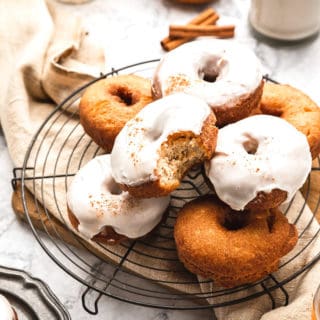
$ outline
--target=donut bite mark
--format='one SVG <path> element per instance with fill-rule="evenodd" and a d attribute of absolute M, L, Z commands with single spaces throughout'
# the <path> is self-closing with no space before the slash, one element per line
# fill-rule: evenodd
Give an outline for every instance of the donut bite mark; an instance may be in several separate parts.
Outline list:
<path fill-rule="evenodd" d="M 100 80 L 88 87 L 82 96 L 79 107 L 80 117 L 80 121 L 85 131 L 92 139 L 96 143 L 107 152 L 111 152 L 115 138 L 127 121 L 134 117 L 143 107 L 152 101 L 151 90 L 151 84 L 149 80 L 135 75 L 119 75 Z"/>
<path fill-rule="evenodd" d="M 280 258 L 293 249 L 297 242 L 298 236 L 295 226 L 289 223 L 284 215 L 277 209 L 250 211 L 239 212 L 235 211 L 213 196 L 204 196 L 190 202 L 183 207 L 179 213 L 174 228 L 174 236 L 179 258 L 190 272 L 212 279 L 219 285 L 226 287 L 232 287 L 257 281 L 268 274 L 277 270 Z"/>
<path fill-rule="evenodd" d="M 310 151 L 313 159 L 319 155 L 320 149 L 320 109 L 317 104 L 313 101 L 305 94 L 299 90 L 289 85 L 281 85 L 267 82 L 264 87 L 260 107 L 261 113 L 277 116 L 289 122 L 301 132 L 306 135 L 310 147 Z"/>
<path fill-rule="evenodd" d="M 167 195 L 178 187 L 185 173 L 194 165 L 202 162 L 211 158 L 215 149 L 218 130 L 215 126 L 215 116 L 203 100 L 183 93 L 177 93 L 151 103 L 146 107 L 133 119 L 127 123 L 116 139 L 111 155 L 112 174 L 115 180 L 125 190 L 135 197 L 143 198 L 156 197 Z"/>

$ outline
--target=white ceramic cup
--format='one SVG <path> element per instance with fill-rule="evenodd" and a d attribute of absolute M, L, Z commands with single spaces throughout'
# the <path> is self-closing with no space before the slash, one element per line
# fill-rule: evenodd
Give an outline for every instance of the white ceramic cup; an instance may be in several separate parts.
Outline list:
<path fill-rule="evenodd" d="M 297 40 L 305 38 L 314 34 L 320 29 L 320 0 L 251 0 L 251 6 L 249 14 L 249 19 L 254 29 L 255 29 L 260 33 L 269 37 L 284 40 Z"/>

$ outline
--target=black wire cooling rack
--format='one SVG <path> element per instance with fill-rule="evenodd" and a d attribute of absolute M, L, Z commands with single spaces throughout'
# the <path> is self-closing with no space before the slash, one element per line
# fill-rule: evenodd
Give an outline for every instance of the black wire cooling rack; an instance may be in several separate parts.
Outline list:
<path fill-rule="evenodd" d="M 279 271 L 251 284 L 231 289 L 227 289 L 210 286 L 210 280 L 201 280 L 188 272 L 178 260 L 172 234 L 176 213 L 182 205 L 196 197 L 209 192 L 200 167 L 191 170 L 177 191 L 173 193 L 169 213 L 166 219 L 151 237 L 138 240 L 125 242 L 115 247 L 98 244 L 95 248 L 69 230 L 70 235 L 77 244 L 77 248 L 64 242 L 59 228 L 55 228 L 50 211 L 56 211 L 63 222 L 66 208 L 66 193 L 68 185 L 79 168 L 92 158 L 104 152 L 92 142 L 84 132 L 79 124 L 76 105 L 85 88 L 94 83 L 98 78 L 76 91 L 56 107 L 41 126 L 33 138 L 27 151 L 23 167 L 14 169 L 13 187 L 17 188 L 17 180 L 21 181 L 22 202 L 30 226 L 36 238 L 44 250 L 60 268 L 84 285 L 82 300 L 84 309 L 93 315 L 99 312 L 99 300 L 104 295 L 138 305 L 171 309 L 190 309 L 215 308 L 238 304 L 264 295 L 270 303 L 270 308 L 288 304 L 290 297 L 285 285 L 292 281 L 317 262 L 320 258 L 319 251 L 312 256 L 306 255 L 307 249 L 311 247 L 319 235 L 320 229 L 313 215 L 304 210 L 307 205 L 306 200 L 312 196 L 317 200 L 312 212 L 317 213 L 320 203 L 320 194 L 311 194 L 312 177 L 320 170 L 319 159 L 313 168 L 304 188 L 304 199 L 294 217 L 289 217 L 299 228 L 299 242 L 307 234 L 309 239 L 281 261 Z M 110 77 L 116 74 L 126 74 L 133 73 L 150 78 L 158 60 L 152 60 L 113 70 L 100 78 Z M 26 201 L 25 187 L 31 191 L 35 207 L 41 219 L 45 233 L 38 231 L 32 221 Z M 40 214 L 41 208 L 45 209 L 45 219 Z M 297 265 L 297 259 L 303 261 Z M 101 250 L 106 254 L 100 255 Z"/>

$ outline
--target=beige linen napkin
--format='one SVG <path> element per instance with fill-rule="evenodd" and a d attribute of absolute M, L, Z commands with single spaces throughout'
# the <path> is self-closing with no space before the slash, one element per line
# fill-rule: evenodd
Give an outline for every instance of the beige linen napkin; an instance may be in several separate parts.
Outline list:
<path fill-rule="evenodd" d="M 35 132 L 58 103 L 74 90 L 104 71 L 104 60 L 102 48 L 91 42 L 90 37 L 81 27 L 79 20 L 66 16 L 61 11 L 57 14 L 51 3 L 46 3 L 40 0 L 22 0 L 18 1 L 0 1 L 0 39 L 1 43 L 0 60 L 0 120 L 8 145 L 9 151 L 15 166 L 22 166 L 27 148 Z M 73 174 L 77 171 L 81 154 L 86 150 L 82 165 L 91 158 L 97 148 L 93 143 L 87 149 L 89 138 L 83 132 L 76 115 L 70 117 L 70 112 L 76 112 L 76 102 L 67 113 L 62 113 L 52 127 L 42 146 L 37 141 L 35 151 L 39 147 L 39 153 L 31 152 L 30 157 L 31 164 L 37 156 L 35 174 L 46 175 L 69 172 Z M 311 297 L 319 280 L 319 264 L 286 286 L 290 294 L 290 302 L 289 306 L 270 311 L 271 306 L 267 296 L 231 307 L 218 309 L 216 313 L 219 319 L 237 320 L 242 319 L 255 320 L 261 318 L 265 320 L 276 319 L 310 319 Z M 52 214 L 62 222 L 67 221 L 65 185 L 64 181 L 55 180 L 55 194 L 53 195 L 52 180 L 47 180 L 44 186 L 37 180 L 34 189 L 29 185 L 37 197 Z M 129 259 L 135 263 L 126 262 L 124 266 L 151 279 L 167 281 L 189 282 L 195 279 L 191 274 L 181 271 L 181 273 L 157 272 L 150 268 L 139 267 L 139 264 L 150 266 L 154 263 L 153 259 L 144 258 L 132 252 Z M 297 263 L 303 264 L 320 251 L 318 238 L 291 267 L 298 268 Z M 170 259 L 159 262 L 161 268 L 168 270 L 178 270 L 183 267 L 175 262 L 176 252 L 167 251 Z M 299 250 L 319 225 L 314 221 L 295 250 Z M 96 250 L 115 262 L 119 262 L 119 257 L 115 254 L 111 254 L 102 247 L 91 243 Z M 194 292 L 198 290 L 196 286 L 173 285 L 170 287 L 183 292 Z M 307 207 L 299 221 L 301 229 L 313 215 Z M 124 247 L 113 247 L 113 251 L 121 256 L 124 252 Z M 299 193 L 296 198 L 297 206 L 303 201 Z M 296 212 L 293 205 L 288 215 L 295 216 Z M 77 148 L 73 151 L 74 141 L 80 141 Z M 67 136 L 68 138 L 63 150 L 60 149 Z M 280 294 L 277 290 L 274 297 L 281 299 Z M 54 200 L 54 195 L 59 201 L 59 209 Z M 211 288 L 204 285 L 203 290 L 207 291 Z M 63 130 L 57 134 L 64 122 Z M 43 138 L 43 132 L 38 139 Z M 214 303 L 220 300 L 208 301 Z M 289 273 L 288 268 L 284 269 Z"/>

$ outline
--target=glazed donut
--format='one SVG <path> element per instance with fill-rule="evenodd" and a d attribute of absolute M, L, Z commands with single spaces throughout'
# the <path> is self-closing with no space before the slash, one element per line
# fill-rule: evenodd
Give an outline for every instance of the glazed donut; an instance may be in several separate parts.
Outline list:
<path fill-rule="evenodd" d="M 206 173 L 220 199 L 235 210 L 254 209 L 267 209 L 276 207 L 285 201 L 290 201 L 296 192 L 304 183 L 311 169 L 312 160 L 306 137 L 286 121 L 277 117 L 266 115 L 255 115 L 224 127 L 219 132 L 215 156 L 206 165 Z"/>
<path fill-rule="evenodd" d="M 213 279 L 216 284 L 226 287 L 231 287 L 254 282 L 277 270 L 279 263 L 279 259 L 293 249 L 297 242 L 297 231 L 294 225 L 288 223 L 287 218 L 277 209 L 255 211 L 249 211 L 244 214 L 234 211 L 213 196 L 201 197 L 186 204 L 179 213 L 174 228 L 174 235 L 178 256 L 188 270 L 203 277 Z"/>
<path fill-rule="evenodd" d="M 229 123 L 237 121 L 250 115 L 251 111 L 258 106 L 262 94 L 263 84 L 262 74 L 260 63 L 253 52 L 242 46 L 225 40 L 204 40 L 187 43 L 168 53 L 162 58 L 156 70 L 153 78 L 152 89 L 154 97 L 157 98 L 168 95 L 174 92 L 181 91 L 197 96 L 205 100 L 215 113 L 217 120 L 217 126 L 222 126 Z"/>
<path fill-rule="evenodd" d="M 296 127 L 296 129 L 300 131 L 307 136 L 308 141 L 313 159 L 319 155 L 320 149 L 320 110 L 316 103 L 309 98 L 309 97 L 299 90 L 288 85 L 281 85 L 267 82 L 265 85 L 260 106 L 262 113 L 281 117 Z"/>
<path fill-rule="evenodd" d="M 0 295 L 0 314 L 1 320 L 18 320 L 17 314 L 7 299 L 2 295 Z"/>
<path fill-rule="evenodd" d="M 111 152 L 115 138 L 127 121 L 134 117 L 145 105 L 152 101 L 151 90 L 151 84 L 149 80 L 135 75 L 119 75 L 100 80 L 88 87 L 82 96 L 79 107 L 80 121 L 85 131 L 92 139 L 96 143 L 107 152 Z"/>
<path fill-rule="evenodd" d="M 132 196 L 146 198 L 168 195 L 172 191 L 177 188 L 184 174 L 194 165 L 212 157 L 216 143 L 217 129 L 214 124 L 216 120 L 214 115 L 208 106 L 202 99 L 182 93 L 177 93 L 151 103 L 138 113 L 136 117 L 128 122 L 116 138 L 111 155 L 112 174 L 116 182 L 120 184 L 123 189 L 128 191 Z"/>
<path fill-rule="evenodd" d="M 136 199 L 132 197 L 126 192 L 122 192 L 114 181 L 111 175 L 110 154 L 95 157 L 79 170 L 68 189 L 67 198 L 70 222 L 77 230 L 87 238 L 92 240 L 109 244 L 114 244 L 127 238 L 139 238 L 147 234 L 159 224 L 165 211 L 169 204 L 170 197 L 163 197 L 155 199 Z"/>

